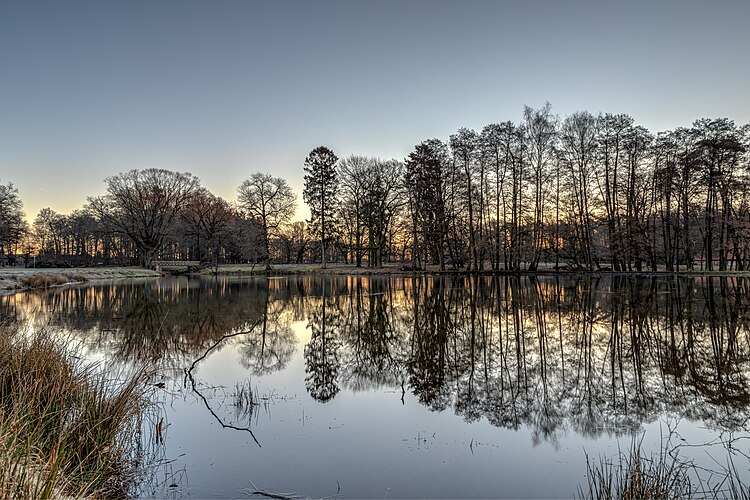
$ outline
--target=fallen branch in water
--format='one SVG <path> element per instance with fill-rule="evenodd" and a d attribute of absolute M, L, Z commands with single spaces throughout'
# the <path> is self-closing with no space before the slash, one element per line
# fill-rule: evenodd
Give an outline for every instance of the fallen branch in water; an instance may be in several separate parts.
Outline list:
<path fill-rule="evenodd" d="M 276 493 L 265 490 L 259 490 L 252 481 L 249 481 L 252 486 L 253 490 L 245 489 L 244 492 L 249 495 L 256 495 L 274 499 L 279 500 L 294 500 L 302 498 L 294 493 Z"/>
<path fill-rule="evenodd" d="M 246 489 L 242 492 L 248 495 L 256 495 L 279 500 L 298 500 L 303 498 L 295 493 L 277 493 L 266 490 L 260 490 L 252 481 L 248 480 L 252 486 L 253 489 Z M 320 500 L 330 500 L 336 498 L 341 490 L 340 484 L 337 480 L 337 494 L 326 497 Z M 303 497 L 309 499 L 309 497 Z"/>
<path fill-rule="evenodd" d="M 248 427 L 240 427 L 224 423 L 222 419 L 214 412 L 205 396 L 198 390 L 194 379 L 192 375 L 192 371 L 198 362 L 206 358 L 206 356 L 222 342 L 229 338 L 244 334 L 252 333 L 256 326 L 262 321 L 260 319 L 253 324 L 249 330 L 225 335 L 215 342 L 212 346 L 208 348 L 204 354 L 193 362 L 189 369 L 185 370 L 185 379 L 184 386 L 189 378 L 192 389 L 201 399 L 208 410 L 211 414 L 223 428 L 228 428 L 248 432 L 259 447 L 261 447 L 261 445 L 255 436 L 252 430 Z"/>
<path fill-rule="evenodd" d="M 189 373 L 194 369 L 196 364 L 200 361 L 206 358 L 207 355 L 215 348 L 226 339 L 241 335 L 246 334 L 252 333 L 255 328 L 259 325 L 262 319 L 258 319 L 250 328 L 250 329 L 239 332 L 224 335 L 218 340 L 210 347 L 206 351 L 202 356 L 198 358 L 193 362 L 188 370 Z"/>

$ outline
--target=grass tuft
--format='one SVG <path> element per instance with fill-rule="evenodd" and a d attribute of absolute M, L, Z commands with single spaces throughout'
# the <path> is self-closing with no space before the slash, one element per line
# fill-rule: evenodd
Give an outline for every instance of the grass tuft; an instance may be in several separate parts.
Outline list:
<path fill-rule="evenodd" d="M 88 279 L 85 275 L 78 273 L 69 274 L 55 273 L 45 274 L 47 273 L 41 273 L 22 277 L 20 283 L 23 288 L 47 288 L 53 286 L 57 286 L 70 283 L 79 283 L 88 281 Z"/>
<path fill-rule="evenodd" d="M 257 390 L 255 392 L 252 388 L 249 380 L 243 383 L 239 382 L 236 383 L 233 395 L 233 405 L 235 409 L 235 415 L 240 421 L 245 420 L 249 421 L 253 414 L 255 406 L 259 405 Z"/>
<path fill-rule="evenodd" d="M 28 336 L 3 332 L 0 336 L 0 498 L 49 498 L 65 496 L 86 497 L 121 497 L 127 494 L 134 471 L 131 447 L 141 428 L 141 411 L 146 401 L 143 377 L 136 376 L 123 383 L 113 383 L 94 371 L 95 367 L 81 363 L 62 342 L 37 334 Z"/>
<path fill-rule="evenodd" d="M 597 461 L 590 461 L 587 455 L 587 484 L 579 488 L 579 498 L 600 500 L 607 499 L 674 499 L 691 497 L 694 489 L 691 480 L 692 464 L 682 461 L 663 450 L 657 454 L 649 456 L 643 454 L 640 444 L 634 440 L 630 449 L 625 453 L 619 453 L 615 461 L 610 461 L 602 457 Z"/>
<path fill-rule="evenodd" d="M 641 444 L 634 439 L 630 448 L 626 451 L 620 451 L 613 462 L 600 456 L 599 461 L 591 461 L 587 454 L 587 483 L 579 487 L 578 494 L 579 498 L 601 500 L 624 499 L 680 499 L 684 498 L 739 499 L 750 499 L 750 490 L 743 480 L 741 472 L 733 465 L 731 449 L 727 448 L 729 460 L 728 465 L 718 470 L 712 470 L 699 466 L 679 455 L 679 446 L 672 446 L 670 439 L 663 442 L 659 452 L 648 455 L 643 452 Z"/>

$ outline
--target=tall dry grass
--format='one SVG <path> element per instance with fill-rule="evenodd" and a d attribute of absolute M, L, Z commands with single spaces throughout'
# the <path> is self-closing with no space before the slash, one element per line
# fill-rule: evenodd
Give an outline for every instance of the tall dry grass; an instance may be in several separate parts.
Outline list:
<path fill-rule="evenodd" d="M 136 375 L 123 382 L 109 381 L 91 365 L 83 364 L 63 342 L 41 334 L 29 335 L 0 331 L 0 498 L 55 498 L 63 496 L 86 497 L 121 497 L 127 495 L 136 466 L 131 452 L 134 442 L 139 439 L 142 411 L 146 403 L 144 379 Z"/>
<path fill-rule="evenodd" d="M 80 283 L 88 281 L 88 279 L 85 275 L 78 273 L 74 274 L 64 273 L 40 273 L 23 277 L 20 282 L 23 288 L 45 288 L 53 286 L 57 286 L 69 283 Z"/>

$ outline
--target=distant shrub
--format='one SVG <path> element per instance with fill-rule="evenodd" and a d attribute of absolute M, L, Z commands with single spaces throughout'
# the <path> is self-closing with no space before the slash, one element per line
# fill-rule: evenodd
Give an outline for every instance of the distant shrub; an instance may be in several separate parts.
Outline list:
<path fill-rule="evenodd" d="M 82 274 L 78 273 L 66 273 L 63 275 L 67 277 L 69 282 L 76 282 L 80 283 L 89 281 L 88 277 Z"/>
<path fill-rule="evenodd" d="M 66 261 L 62 260 L 55 259 L 49 258 L 37 258 L 34 265 L 35 268 L 68 268 L 72 267 L 70 263 Z"/>
<path fill-rule="evenodd" d="M 48 274 L 42 273 L 23 277 L 20 282 L 24 288 L 45 288 L 75 282 L 84 282 L 88 281 L 88 278 L 82 274 Z"/>
<path fill-rule="evenodd" d="M 27 288 L 44 288 L 57 285 L 60 285 L 68 282 L 64 276 L 60 274 L 35 274 L 30 276 L 26 276 L 21 279 L 21 284 Z"/>

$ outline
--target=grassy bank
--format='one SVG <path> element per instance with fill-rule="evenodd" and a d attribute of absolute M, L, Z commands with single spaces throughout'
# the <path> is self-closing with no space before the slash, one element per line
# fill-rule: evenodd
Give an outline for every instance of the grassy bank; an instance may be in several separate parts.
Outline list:
<path fill-rule="evenodd" d="M 159 277 L 159 273 L 145 268 L 107 267 L 98 267 L 96 268 L 50 269 L 16 268 L 0 268 L 0 294 L 29 289 L 42 288 L 93 281 L 145 277 Z"/>
<path fill-rule="evenodd" d="M 84 364 L 61 342 L 42 335 L 29 336 L 0 330 L 0 499 L 14 498 L 105 497 L 122 497 L 127 495 L 136 466 L 131 447 L 139 438 L 142 411 L 146 401 L 144 391 L 145 385 L 141 377 L 132 377 L 124 382 L 113 382 L 96 373 L 94 366 Z"/>

